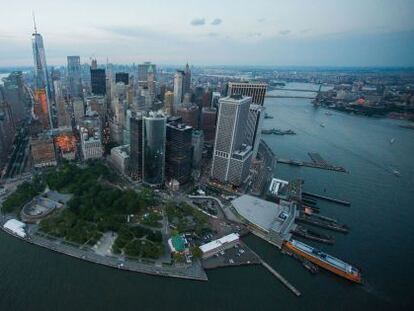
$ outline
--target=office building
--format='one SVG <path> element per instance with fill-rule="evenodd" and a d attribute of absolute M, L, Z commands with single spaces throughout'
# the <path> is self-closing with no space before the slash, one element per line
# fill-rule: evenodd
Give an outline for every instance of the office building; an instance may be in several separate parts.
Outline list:
<path fill-rule="evenodd" d="M 83 160 L 102 158 L 103 154 L 103 147 L 101 137 L 101 123 L 99 117 L 86 117 L 81 120 L 79 128 L 80 135 L 81 141 L 81 147 Z"/>
<path fill-rule="evenodd" d="M 192 127 L 182 123 L 171 122 L 167 124 L 166 131 L 166 145 L 165 168 L 165 173 L 167 180 L 175 179 L 181 184 L 188 182 L 191 176 L 192 158 Z"/>
<path fill-rule="evenodd" d="M 165 163 L 165 153 L 166 131 L 166 117 L 161 114 L 152 112 L 147 116 L 143 117 L 143 169 L 143 182 L 148 185 L 153 186 L 160 186 L 164 183 Z"/>
<path fill-rule="evenodd" d="M 44 120 L 44 116 L 41 116 L 42 122 L 41 120 L 43 126 L 48 126 L 44 128 L 53 128 L 52 113 L 50 101 L 51 91 L 48 72 L 47 67 L 46 58 L 43 40 L 41 34 L 37 32 L 36 24 L 34 24 L 34 32 L 32 35 L 32 44 L 34 61 L 35 87 L 35 91 L 37 92 L 38 98 L 41 97 L 41 101 L 40 105 L 42 106 L 41 113 L 46 113 L 48 120 Z"/>
<path fill-rule="evenodd" d="M 173 116 L 174 114 L 173 105 L 174 107 L 174 93 L 170 91 L 167 91 L 164 96 L 164 110 L 167 116 Z"/>
<path fill-rule="evenodd" d="M 191 71 L 189 66 L 187 62 L 184 72 L 183 80 L 182 85 L 183 83 L 183 95 L 191 93 Z"/>
<path fill-rule="evenodd" d="M 257 104 L 263 106 L 267 88 L 267 83 L 258 83 L 238 82 L 228 82 L 228 89 L 227 96 L 238 95 L 247 96 L 252 98 L 252 103 Z"/>
<path fill-rule="evenodd" d="M 16 131 L 15 130 L 15 124 L 13 119 L 12 112 L 10 106 L 4 99 L 2 89 L 0 89 L 0 172 L 6 164 L 8 160 L 8 156 L 13 146 L 13 142 Z"/>
<path fill-rule="evenodd" d="M 216 125 L 217 117 L 217 108 L 203 107 L 201 113 L 200 124 L 200 128 L 204 133 L 204 137 L 205 141 L 209 143 L 213 143 L 215 138 Z"/>
<path fill-rule="evenodd" d="M 36 89 L 34 95 L 35 102 L 34 104 L 33 111 L 36 119 L 39 120 L 43 130 L 45 130 L 51 128 L 51 115 L 49 109 L 49 102 L 50 102 L 47 97 L 47 94 L 45 89 Z"/>
<path fill-rule="evenodd" d="M 181 105 L 183 97 L 183 83 L 184 75 L 185 75 L 184 71 L 178 70 L 177 70 L 174 76 L 174 102 L 173 109 L 174 115 L 177 111 L 177 110 Z"/>
<path fill-rule="evenodd" d="M 74 118 L 77 125 L 78 125 L 82 122 L 81 121 L 85 115 L 85 106 L 83 100 L 80 98 L 74 98 L 70 101 L 72 102 L 73 112 Z"/>
<path fill-rule="evenodd" d="M 103 96 L 106 95 L 106 76 L 105 69 L 92 69 L 91 67 L 90 71 L 91 79 L 91 90 L 93 95 L 99 95 Z"/>
<path fill-rule="evenodd" d="M 121 82 L 125 84 L 125 85 L 129 85 L 129 74 L 124 72 L 119 72 L 115 74 L 115 83 Z"/>
<path fill-rule="evenodd" d="M 142 165 L 143 151 L 142 153 L 143 147 L 143 119 L 141 113 L 133 113 L 130 119 L 130 152 L 129 171 L 131 176 L 134 180 L 138 180 L 142 178 Z"/>
<path fill-rule="evenodd" d="M 80 57 L 78 56 L 68 56 L 67 59 L 67 73 L 68 89 L 70 96 L 75 97 L 82 97 L 83 89 L 82 90 L 81 74 L 81 70 Z"/>
<path fill-rule="evenodd" d="M 156 65 L 151 63 L 152 62 L 144 62 L 143 64 L 139 64 L 138 67 L 138 76 L 137 78 L 138 84 L 142 83 L 146 84 L 148 80 L 148 76 L 149 68 L 151 67 L 155 75 L 156 73 Z M 154 80 L 156 80 L 156 75 L 155 78 Z"/>
<path fill-rule="evenodd" d="M 252 157 L 252 147 L 245 144 L 246 125 L 249 113 L 249 108 L 251 101 L 251 97 L 243 97 L 239 95 L 220 99 L 219 104 L 219 110 L 213 156 L 213 160 L 211 172 L 211 177 L 216 180 L 223 183 L 229 183 L 238 186 L 244 182 L 248 175 Z"/>
<path fill-rule="evenodd" d="M 3 94 L 5 101 L 7 101 L 11 108 L 13 116 L 14 122 L 18 124 L 23 121 L 27 114 L 26 111 L 26 99 L 25 95 L 23 79 L 21 71 L 16 71 L 9 74 L 8 77 L 2 79 L 3 83 L 3 88 L 4 92 Z"/>
<path fill-rule="evenodd" d="M 201 165 L 204 143 L 204 134 L 202 130 L 193 130 L 192 135 L 192 146 L 193 150 L 192 165 L 194 169 L 200 169 Z"/>
<path fill-rule="evenodd" d="M 176 114 L 182 118 L 182 121 L 195 129 L 198 129 L 199 125 L 199 109 L 196 105 L 192 104 L 191 104 L 187 106 L 182 106 L 177 109 Z"/>
<path fill-rule="evenodd" d="M 264 116 L 265 107 L 255 104 L 251 104 L 249 108 L 249 113 L 246 130 L 246 137 L 245 144 L 252 146 L 253 150 L 253 158 L 255 159 L 257 155 L 258 150 L 261 136 L 261 133 Z"/>
<path fill-rule="evenodd" d="M 112 164 L 120 173 L 125 174 L 127 173 L 127 170 L 129 166 L 130 152 L 130 145 L 120 145 L 122 146 L 115 147 L 111 149 L 110 160 Z"/>

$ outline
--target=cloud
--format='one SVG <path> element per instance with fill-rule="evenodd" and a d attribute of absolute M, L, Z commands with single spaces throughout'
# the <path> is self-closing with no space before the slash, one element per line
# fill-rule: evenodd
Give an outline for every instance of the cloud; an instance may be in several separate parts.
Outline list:
<path fill-rule="evenodd" d="M 278 34 L 283 35 L 287 35 L 291 33 L 291 31 L 289 30 L 283 30 L 278 32 L 280 33 Z"/>
<path fill-rule="evenodd" d="M 256 20 L 260 23 L 262 23 L 266 21 L 266 19 L 264 18 L 260 18 Z"/>
<path fill-rule="evenodd" d="M 251 32 L 253 33 L 249 33 L 248 32 L 247 37 L 261 37 L 262 35 L 262 33 L 258 32 Z"/>
<path fill-rule="evenodd" d="M 312 30 L 309 28 L 308 28 L 301 30 L 302 35 L 303 34 L 308 33 Z"/>
<path fill-rule="evenodd" d="M 220 25 L 222 23 L 222 19 L 218 18 L 215 18 L 211 23 L 211 25 Z"/>
<path fill-rule="evenodd" d="M 207 35 L 210 37 L 215 37 L 219 36 L 219 33 L 215 32 L 209 32 Z"/>
<path fill-rule="evenodd" d="M 205 23 L 205 18 L 196 18 L 194 19 L 189 23 L 193 26 L 200 26 L 205 25 L 206 21 Z"/>

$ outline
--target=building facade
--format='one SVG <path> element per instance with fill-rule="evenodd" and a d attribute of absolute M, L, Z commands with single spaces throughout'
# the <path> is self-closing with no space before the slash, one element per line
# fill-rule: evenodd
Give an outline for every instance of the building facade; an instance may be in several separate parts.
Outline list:
<path fill-rule="evenodd" d="M 68 56 L 67 59 L 67 77 L 69 94 L 73 97 L 82 97 L 82 93 L 81 70 L 80 57 L 78 56 Z"/>
<path fill-rule="evenodd" d="M 251 97 L 233 96 L 220 99 L 218 120 L 213 155 L 213 160 L 211 172 L 211 177 L 216 180 L 223 183 L 229 183 L 238 186 L 243 183 L 248 175 L 252 156 L 252 147 L 245 144 L 245 140 L 246 128 L 249 111 L 249 107 L 251 103 Z"/>

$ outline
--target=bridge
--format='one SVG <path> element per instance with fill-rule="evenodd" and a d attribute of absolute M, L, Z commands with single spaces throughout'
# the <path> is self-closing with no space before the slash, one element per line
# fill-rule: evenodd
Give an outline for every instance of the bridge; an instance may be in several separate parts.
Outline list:
<path fill-rule="evenodd" d="M 297 96 L 281 95 L 267 95 L 264 97 L 269 98 L 290 98 L 307 99 L 314 99 L 317 97 L 303 96 Z"/>
<path fill-rule="evenodd" d="M 303 92 L 313 92 L 317 93 L 319 91 L 317 90 L 301 89 L 287 88 L 273 87 L 268 88 L 273 91 L 274 90 L 290 91 Z"/>

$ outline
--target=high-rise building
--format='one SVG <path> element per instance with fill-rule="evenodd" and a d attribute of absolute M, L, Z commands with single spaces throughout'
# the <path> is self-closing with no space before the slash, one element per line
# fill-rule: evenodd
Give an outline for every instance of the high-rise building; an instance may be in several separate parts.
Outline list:
<path fill-rule="evenodd" d="M 85 106 L 83 100 L 80 98 L 73 98 L 72 101 L 73 113 L 76 124 L 80 124 L 82 120 L 85 115 Z"/>
<path fill-rule="evenodd" d="M 184 71 L 178 70 L 177 70 L 174 77 L 174 104 L 173 109 L 174 115 L 177 111 L 177 110 L 181 105 L 183 97 L 183 83 L 184 75 L 185 75 Z"/>
<path fill-rule="evenodd" d="M 67 59 L 67 72 L 68 86 L 69 94 L 73 97 L 81 97 L 83 92 L 82 88 L 81 75 L 81 70 L 80 57 L 78 56 L 68 56 Z"/>
<path fill-rule="evenodd" d="M 204 137 L 205 141 L 209 143 L 213 143 L 215 138 L 216 127 L 217 115 L 217 109 L 215 108 L 203 107 L 202 109 L 200 121 L 200 129 L 202 129 L 204 133 Z"/>
<path fill-rule="evenodd" d="M 193 153 L 192 164 L 194 169 L 199 169 L 201 165 L 202 156 L 204 143 L 204 135 L 202 130 L 193 130 L 192 135 L 192 141 Z"/>
<path fill-rule="evenodd" d="M 81 142 L 81 147 L 83 160 L 94 159 L 103 157 L 103 147 L 101 137 L 101 123 L 99 117 L 86 117 L 81 120 L 80 128 L 79 126 Z"/>
<path fill-rule="evenodd" d="M 191 71 L 189 66 L 187 62 L 184 72 L 183 83 L 183 95 L 188 94 L 186 93 L 191 93 Z"/>
<path fill-rule="evenodd" d="M 45 97 L 43 98 L 45 102 L 40 105 L 45 105 L 44 110 L 42 107 L 42 112 L 47 114 L 48 118 L 48 127 L 53 128 L 52 113 L 50 102 L 51 90 L 49 81 L 49 77 L 47 67 L 46 58 L 43 40 L 41 34 L 37 32 L 36 24 L 34 24 L 34 32 L 32 35 L 32 43 L 34 62 L 35 84 L 35 90 L 43 94 L 42 90 L 44 91 Z"/>
<path fill-rule="evenodd" d="M 129 74 L 124 72 L 119 72 L 115 74 L 115 83 L 121 82 L 125 84 L 125 85 L 129 85 Z"/>
<path fill-rule="evenodd" d="M 257 155 L 258 150 L 261 136 L 262 123 L 263 123 L 265 107 L 255 104 L 251 104 L 249 108 L 249 113 L 246 130 L 246 137 L 245 144 L 252 146 L 253 150 L 253 159 L 255 159 Z"/>
<path fill-rule="evenodd" d="M 1 175 L 1 171 L 7 162 L 9 153 L 11 150 L 13 145 L 13 141 L 15 134 L 15 125 L 12 114 L 12 111 L 9 104 L 4 100 L 2 89 L 0 89 L 0 177 Z"/>
<path fill-rule="evenodd" d="M 257 104 L 263 106 L 267 88 L 267 83 L 259 83 L 237 82 L 228 82 L 228 89 L 227 96 L 238 95 L 252 97 L 252 103 Z"/>
<path fill-rule="evenodd" d="M 133 179 L 137 180 L 142 178 L 142 167 L 143 151 L 142 153 L 143 147 L 143 120 L 142 116 L 139 112 L 138 114 L 133 114 L 130 119 L 130 153 L 129 170 L 130 174 Z"/>
<path fill-rule="evenodd" d="M 167 91 L 164 96 L 164 109 L 165 113 L 169 116 L 173 116 L 174 114 L 173 108 L 174 102 L 174 93 L 170 91 Z"/>
<path fill-rule="evenodd" d="M 182 123 L 171 122 L 167 124 L 166 131 L 166 145 L 165 168 L 165 173 L 167 180 L 175 179 L 181 184 L 188 182 L 191 176 L 192 158 L 192 127 Z"/>
<path fill-rule="evenodd" d="M 48 101 L 46 90 L 44 89 L 36 89 L 34 94 L 35 100 L 34 106 L 33 109 L 34 114 L 41 124 L 43 129 L 49 129 L 51 126 L 51 120 L 50 116 L 51 116 L 49 109 L 50 108 L 49 103 L 49 99 Z"/>
<path fill-rule="evenodd" d="M 154 101 L 156 93 L 156 86 L 155 77 L 155 73 L 153 69 L 153 66 L 150 66 L 148 70 L 147 79 L 147 86 L 149 94 L 150 97 L 152 102 Z"/>
<path fill-rule="evenodd" d="M 142 82 L 143 83 L 147 83 L 148 79 L 148 73 L 150 66 L 152 69 L 152 70 L 154 73 L 156 75 L 156 65 L 151 63 L 152 62 L 144 62 L 143 64 L 139 64 L 138 67 L 138 83 Z M 156 80 L 156 76 L 155 76 L 154 80 Z"/>
<path fill-rule="evenodd" d="M 264 114 L 264 108 L 263 106 L 266 93 L 267 85 L 266 83 L 241 83 L 229 82 L 228 87 L 228 96 L 235 95 L 239 95 L 252 97 L 252 103 L 254 106 L 250 108 L 248 127 L 249 125 L 249 129 L 247 133 L 247 139 L 246 144 L 251 145 L 253 149 L 253 158 L 256 158 L 261 135 L 262 126 Z"/>
<path fill-rule="evenodd" d="M 16 71 L 11 73 L 10 73 L 8 77 L 4 78 L 3 79 L 4 98 L 6 102 L 7 101 L 11 108 L 14 120 L 16 124 L 20 123 L 25 118 L 26 114 L 26 109 L 25 105 L 26 103 L 22 73 L 21 71 Z"/>
<path fill-rule="evenodd" d="M 177 113 L 176 114 L 181 117 L 183 122 L 189 125 L 195 129 L 198 129 L 199 125 L 199 109 L 196 105 L 192 104 L 188 105 L 190 106 L 182 106 L 177 109 Z"/>
<path fill-rule="evenodd" d="M 90 70 L 91 78 L 91 90 L 93 95 L 106 95 L 106 76 L 105 69 L 92 69 L 92 66 Z"/>
<path fill-rule="evenodd" d="M 233 96 L 220 99 L 219 104 L 219 111 L 213 157 L 211 176 L 214 179 L 224 183 L 229 183 L 238 186 L 244 182 L 248 175 L 252 157 L 252 147 L 245 144 L 246 125 L 249 112 L 249 107 L 251 103 L 251 98 L 238 95 Z"/>
<path fill-rule="evenodd" d="M 166 116 L 152 112 L 147 116 L 143 116 L 143 178 L 143 182 L 151 186 L 161 186 L 164 182 L 165 158 L 166 127 Z"/>

